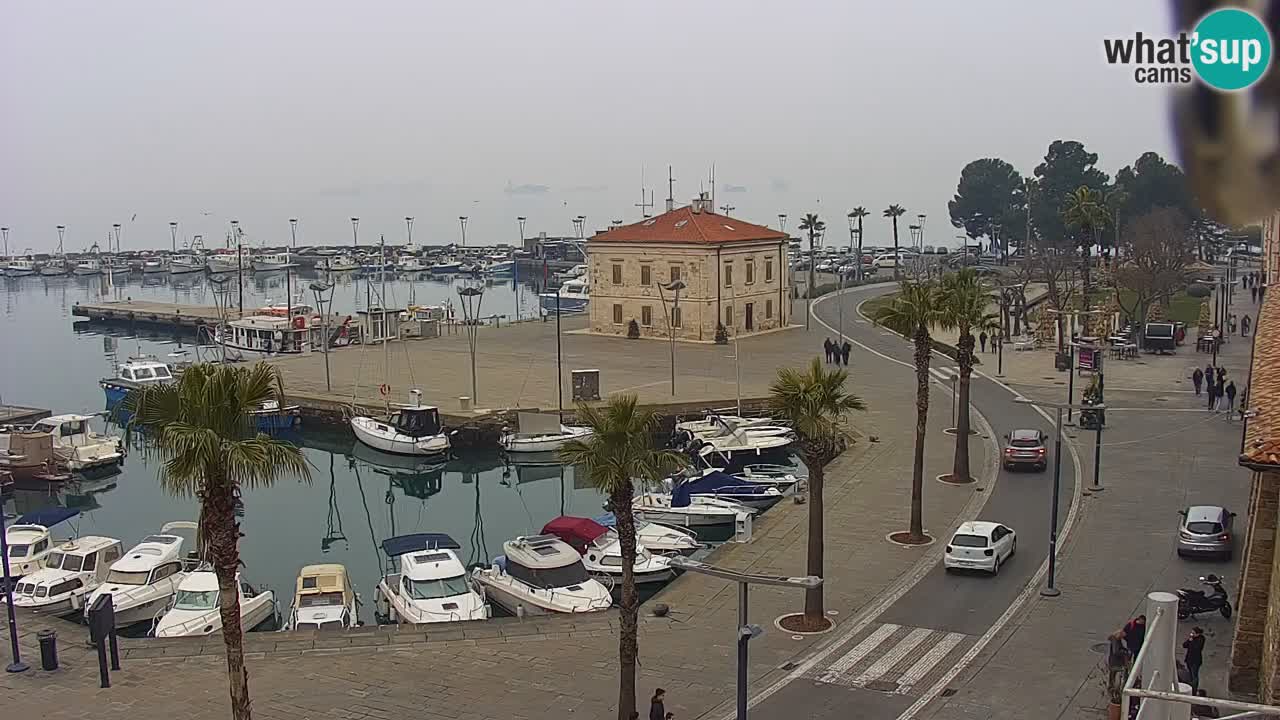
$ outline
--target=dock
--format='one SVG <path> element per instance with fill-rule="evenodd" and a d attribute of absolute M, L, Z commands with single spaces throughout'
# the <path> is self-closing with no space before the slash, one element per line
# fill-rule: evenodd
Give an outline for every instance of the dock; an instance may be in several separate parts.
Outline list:
<path fill-rule="evenodd" d="M 0 404 L 0 425 L 27 425 L 32 424 L 51 415 L 51 411 L 46 409 Z"/>
<path fill-rule="evenodd" d="M 122 301 L 109 301 L 97 303 L 76 303 L 71 310 L 72 317 L 87 319 L 92 322 L 117 323 L 195 332 L 201 327 L 215 326 L 221 321 L 218 308 L 211 306 L 199 306 L 131 299 Z M 237 309 L 229 308 L 226 313 L 228 320 L 240 319 L 240 314 Z"/>

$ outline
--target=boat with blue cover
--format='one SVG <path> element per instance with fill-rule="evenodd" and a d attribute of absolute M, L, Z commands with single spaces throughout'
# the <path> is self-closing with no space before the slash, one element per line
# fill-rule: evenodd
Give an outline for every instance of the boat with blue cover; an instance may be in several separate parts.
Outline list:
<path fill-rule="evenodd" d="M 700 477 L 691 478 L 681 474 L 670 479 L 673 484 L 672 501 L 673 507 L 688 503 L 687 498 L 698 497 L 709 497 L 724 500 L 730 500 L 761 511 L 766 510 L 782 499 L 782 492 L 775 486 L 749 482 L 716 469 L 706 470 Z"/>

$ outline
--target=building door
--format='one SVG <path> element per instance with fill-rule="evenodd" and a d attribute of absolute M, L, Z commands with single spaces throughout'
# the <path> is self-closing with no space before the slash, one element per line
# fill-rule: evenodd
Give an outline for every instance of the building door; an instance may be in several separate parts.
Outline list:
<path fill-rule="evenodd" d="M 754 330 L 754 303 L 747 303 L 745 307 L 745 331 L 750 332 Z"/>

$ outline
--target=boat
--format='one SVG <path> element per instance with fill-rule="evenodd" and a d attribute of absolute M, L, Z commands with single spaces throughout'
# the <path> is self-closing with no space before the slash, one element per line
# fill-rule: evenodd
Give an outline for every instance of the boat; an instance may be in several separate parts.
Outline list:
<path fill-rule="evenodd" d="M 633 510 L 636 515 L 646 520 L 659 523 L 676 525 L 693 529 L 715 527 L 730 527 L 742 522 L 745 516 L 755 512 L 738 503 L 709 497 L 693 497 L 686 491 L 682 492 L 678 490 L 674 493 L 644 492 L 633 500 Z"/>
<path fill-rule="evenodd" d="M 588 518 L 568 516 L 559 516 L 542 527 L 541 535 L 554 535 L 562 540 L 582 556 L 584 566 L 593 577 L 607 580 L 612 583 L 621 581 L 623 566 L 620 539 L 616 530 L 602 525 Z M 667 556 L 651 553 L 637 537 L 636 557 L 633 568 L 634 581 L 638 584 L 664 583 L 673 579 L 676 573 Z"/>
<path fill-rule="evenodd" d="M 354 591 L 345 566 L 340 564 L 316 564 L 303 567 L 296 579 L 294 601 L 285 621 L 283 630 L 340 630 L 353 628 L 360 624 L 358 618 L 359 597 Z"/>
<path fill-rule="evenodd" d="M 123 461 L 123 450 L 120 436 L 98 434 L 89 427 L 89 422 L 94 416 L 74 414 L 63 414 L 42 419 L 32 426 L 32 430 L 49 434 L 53 439 L 54 456 L 72 472 L 80 472 L 101 467 L 114 466 Z"/>
<path fill-rule="evenodd" d="M 169 270 L 169 263 L 168 258 L 160 257 L 145 258 L 141 268 L 142 274 L 154 274 L 167 273 Z"/>
<path fill-rule="evenodd" d="M 218 250 L 208 257 L 207 264 L 210 273 L 233 273 L 252 269 L 252 254 L 246 251 Z"/>
<path fill-rule="evenodd" d="M 154 385 L 171 383 L 175 380 L 169 365 L 152 357 L 132 357 L 117 366 L 117 375 L 113 378 L 104 378 L 98 383 L 104 390 L 107 409 L 112 411 L 131 391 Z"/>
<path fill-rule="evenodd" d="M 0 429 L 0 470 L 9 474 L 14 479 L 22 482 L 36 480 L 50 482 L 61 482 L 72 479 L 54 453 L 53 446 L 53 436 L 46 432 L 33 430 L 29 428 L 11 427 Z"/>
<path fill-rule="evenodd" d="M 103 272 L 103 263 L 98 258 L 87 258 L 78 262 L 72 270 L 72 274 L 79 276 L 90 276 L 101 275 Z"/>
<path fill-rule="evenodd" d="M 589 300 L 589 283 L 584 275 L 582 278 L 567 281 L 555 292 L 539 293 L 539 300 L 542 310 L 547 313 L 577 313 L 587 311 Z"/>
<path fill-rule="evenodd" d="M 508 276 L 514 274 L 516 264 L 514 260 L 507 259 L 491 263 L 485 269 L 488 274 L 496 276 Z"/>
<path fill-rule="evenodd" d="M 693 532 L 678 527 L 652 522 L 636 516 L 633 520 L 638 542 L 651 552 L 663 555 L 691 555 L 703 547 Z M 594 518 L 594 521 L 606 527 L 616 527 L 616 516 L 610 512 Z"/>
<path fill-rule="evenodd" d="M 677 422 L 674 428 L 678 431 L 684 431 L 696 436 L 716 435 L 736 429 L 742 429 L 756 435 L 784 435 L 792 433 L 792 429 L 769 418 L 750 418 L 727 414 L 708 413 L 703 419 Z"/>
<path fill-rule="evenodd" d="M 382 548 L 393 568 L 398 564 L 398 572 L 390 572 L 381 579 L 375 592 L 375 605 L 381 622 L 403 624 L 420 624 L 489 619 L 490 611 L 483 589 L 466 570 L 454 551 L 461 546 L 448 535 L 440 533 L 420 533 L 389 538 L 383 541 Z"/>
<path fill-rule="evenodd" d="M 203 254 L 197 253 L 184 253 L 173 256 L 169 265 L 169 272 L 173 275 L 203 272 L 207 269 L 208 264 Z"/>
<path fill-rule="evenodd" d="M 116 628 L 123 628 L 143 622 L 153 622 L 158 614 L 167 607 L 179 584 L 187 575 L 190 564 L 182 555 L 184 537 L 174 534 L 176 530 L 196 531 L 196 523 L 188 521 L 176 521 L 165 524 L 157 534 L 145 536 L 120 559 L 111 565 L 106 578 L 100 586 L 91 593 L 85 605 L 86 611 L 103 595 L 111 595 Z"/>
<path fill-rule="evenodd" d="M 179 583 L 172 603 L 153 629 L 154 637 L 196 637 L 210 635 L 221 630 L 220 591 L 217 577 L 211 566 L 203 565 L 197 570 L 186 575 Z M 275 618 L 276 612 L 274 593 L 268 589 L 257 590 L 237 574 L 236 580 L 240 612 L 241 625 L 247 632 Z"/>
<path fill-rule="evenodd" d="M 671 478 L 673 502 L 678 502 L 682 492 L 686 492 L 693 497 L 708 497 L 737 502 L 746 507 L 763 511 L 773 506 L 782 499 L 782 492 L 772 485 L 748 482 L 717 469 L 709 469 L 694 477 L 683 474 Z"/>
<path fill-rule="evenodd" d="M 785 494 L 795 490 L 802 480 L 807 480 L 807 475 L 798 474 L 796 470 L 787 466 L 772 464 L 745 465 L 740 471 L 731 474 L 734 476 L 748 482 L 773 486 Z"/>
<path fill-rule="evenodd" d="M 557 273 L 556 278 L 562 281 L 567 281 L 585 277 L 590 269 L 587 264 L 576 264 L 568 270 Z"/>
<path fill-rule="evenodd" d="M 385 419 L 357 416 L 350 421 L 354 434 L 359 441 L 377 450 L 393 454 L 429 456 L 447 452 L 451 445 L 449 436 L 441 426 L 438 407 L 420 405 L 421 391 L 413 389 L 414 404 L 397 406 L 397 410 Z"/>
<path fill-rule="evenodd" d="M 104 273 L 112 276 L 119 275 L 127 275 L 131 273 L 132 269 L 127 259 L 119 257 L 111 257 L 104 266 Z"/>
<path fill-rule="evenodd" d="M 300 406 L 296 404 L 282 406 L 278 400 L 267 400 L 260 404 L 257 410 L 253 410 L 249 413 L 254 419 L 256 428 L 261 432 L 272 434 L 297 429 L 301 424 Z"/>
<path fill-rule="evenodd" d="M 322 324 L 313 318 L 296 314 L 292 317 L 259 314 L 247 316 L 227 323 L 214 329 L 214 344 L 243 352 L 248 351 L 264 355 L 291 354 L 300 354 L 315 348 L 322 348 L 324 343 Z"/>
<path fill-rule="evenodd" d="M 510 453 L 554 452 L 559 450 L 570 440 L 590 438 L 592 430 L 588 427 L 562 425 L 558 415 L 520 412 L 517 416 L 519 431 L 502 435 L 501 444 L 504 450 Z"/>
<path fill-rule="evenodd" d="M 395 269 L 399 272 L 423 272 L 428 270 L 430 266 L 417 256 L 413 255 L 402 255 L 396 260 Z"/>
<path fill-rule="evenodd" d="M 446 260 L 441 262 L 430 265 L 428 270 L 435 274 L 452 274 L 459 273 L 462 269 L 462 262 L 453 260 Z"/>
<path fill-rule="evenodd" d="M 39 269 L 40 276 L 52 277 L 67 275 L 68 270 L 64 256 L 59 256 L 43 264 Z"/>
<path fill-rule="evenodd" d="M 332 256 L 325 256 L 318 259 L 314 266 L 317 271 L 324 272 L 344 272 L 353 271 L 359 269 L 360 265 L 351 255 L 344 253 L 340 253 Z"/>
<path fill-rule="evenodd" d="M 278 271 L 298 267 L 298 263 L 292 261 L 288 251 L 280 253 L 273 253 L 259 254 L 253 257 L 251 261 L 252 269 L 256 272 L 265 272 Z"/>
<path fill-rule="evenodd" d="M 64 543 L 48 554 L 43 568 L 22 578 L 14 590 L 13 603 L 15 607 L 24 607 L 48 615 L 65 615 L 79 612 L 85 607 L 84 599 L 106 579 L 111 565 L 122 556 L 123 550 L 119 539 L 99 536 L 84 536 Z"/>
<path fill-rule="evenodd" d="M 29 257 L 25 258 L 11 258 L 3 268 L 3 273 L 5 277 L 14 278 L 31 276 L 37 274 L 39 270 L 39 266 L 34 259 Z"/>
<path fill-rule="evenodd" d="M 504 555 L 498 557 L 490 567 L 473 569 L 473 576 L 484 588 L 490 601 L 517 617 L 561 613 L 584 613 L 607 610 L 612 604 L 611 589 L 590 576 L 583 564 L 582 557 L 567 544 L 555 536 L 540 535 L 531 537 L 519 537 L 504 543 Z"/>
<path fill-rule="evenodd" d="M 52 539 L 50 528 L 79 514 L 79 509 L 60 507 L 49 507 L 27 513 L 17 518 L 15 522 L 4 529 L 5 541 L 9 551 L 8 556 L 10 577 L 15 579 L 24 577 L 43 568 L 49 555 L 55 550 L 56 544 Z"/>
<path fill-rule="evenodd" d="M 757 458 L 781 454 L 795 441 L 795 435 L 790 432 L 780 435 L 769 434 L 761 435 L 753 435 L 740 428 L 733 428 L 719 434 L 695 436 L 687 432 L 677 431 L 677 436 L 673 441 L 676 446 L 682 448 L 691 456 L 704 455 L 710 452 L 717 452 L 729 463 L 741 462 L 747 458 Z"/>

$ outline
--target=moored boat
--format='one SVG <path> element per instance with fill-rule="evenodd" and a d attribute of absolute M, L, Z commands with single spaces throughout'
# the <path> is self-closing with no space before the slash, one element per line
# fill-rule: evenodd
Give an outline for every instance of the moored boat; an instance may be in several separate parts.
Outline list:
<path fill-rule="evenodd" d="M 299 266 L 291 258 L 288 251 L 277 253 L 269 253 L 259 254 L 253 257 L 252 261 L 252 269 L 257 272 L 266 272 L 279 271 Z"/>
<path fill-rule="evenodd" d="M 522 413 L 517 413 L 518 431 L 505 433 L 500 441 L 503 449 L 510 453 L 526 453 L 553 452 L 562 448 L 568 441 L 586 439 L 592 435 L 592 430 L 588 427 L 562 425 L 558 415 L 539 413 Z"/>
<path fill-rule="evenodd" d="M 564 613 L 580 613 L 607 610 L 612 604 L 610 589 L 590 576 L 583 564 L 582 559 L 571 547 L 555 536 L 517 537 L 504 543 L 504 555 L 497 558 L 491 567 L 473 569 L 473 577 L 484 587 L 489 600 L 511 614 L 518 616 Z"/>
<path fill-rule="evenodd" d="M 153 633 L 156 637 L 194 637 L 210 635 L 221 630 L 222 624 L 220 609 L 220 590 L 217 577 L 211 567 L 205 566 L 188 574 L 178 585 L 172 604 L 155 625 Z M 237 573 L 236 582 L 242 627 L 247 632 L 275 618 L 276 612 L 274 594 L 269 588 L 260 590 L 243 580 Z"/>
<path fill-rule="evenodd" d="M 73 472 L 81 472 L 101 467 L 118 465 L 123 459 L 123 450 L 120 436 L 100 434 L 90 428 L 89 423 L 94 416 L 74 414 L 63 414 L 42 419 L 32 426 L 33 431 L 49 434 L 53 439 L 53 449 L 56 458 Z"/>
<path fill-rule="evenodd" d="M 5 277 L 14 278 L 31 276 L 37 274 L 39 270 L 39 266 L 33 258 L 11 258 L 3 268 Z"/>
<path fill-rule="evenodd" d="M 94 258 L 88 258 L 78 261 L 72 270 L 72 274 L 79 276 L 90 276 L 101 275 L 103 272 L 103 265 L 100 259 Z"/>
<path fill-rule="evenodd" d="M 186 576 L 189 566 L 182 555 L 184 538 L 174 532 L 178 530 L 196 531 L 196 523 L 188 521 L 176 521 L 165 524 L 157 534 L 145 536 L 138 544 L 128 550 L 121 559 L 112 564 L 103 583 L 89 595 L 85 604 L 86 611 L 104 593 L 112 596 L 116 629 L 145 622 L 150 623 L 167 607 L 179 584 Z"/>
<path fill-rule="evenodd" d="M 577 313 L 587 311 L 589 302 L 589 285 L 586 276 L 565 282 L 556 292 L 547 292 L 539 294 L 540 306 L 545 313 Z"/>
<path fill-rule="evenodd" d="M 491 613 L 483 591 L 472 576 L 468 574 L 455 552 L 461 546 L 448 535 L 441 533 L 419 533 L 384 539 L 382 547 L 388 561 L 398 566 L 398 572 L 389 572 L 380 580 L 375 593 L 375 604 L 380 622 L 404 624 L 421 624 L 488 619 Z"/>
<path fill-rule="evenodd" d="M 199 253 L 184 253 L 173 256 L 168 267 L 171 274 L 185 274 L 203 272 L 207 269 L 208 264 L 203 254 Z"/>
<path fill-rule="evenodd" d="M 547 523 L 541 531 L 543 535 L 553 535 L 558 537 L 580 554 L 586 569 L 594 577 L 612 583 L 621 582 L 623 567 L 620 539 L 615 529 L 606 527 L 588 518 L 568 516 L 560 516 Z M 676 573 L 665 556 L 651 553 L 637 537 L 636 557 L 633 567 L 633 577 L 637 584 L 663 583 L 673 579 Z"/>
<path fill-rule="evenodd" d="M 49 555 L 55 550 L 56 544 L 50 535 L 52 527 L 79 514 L 75 508 L 50 507 L 26 513 L 17 518 L 15 522 L 4 529 L 8 555 L 10 578 L 21 578 L 43 568 Z"/>
<path fill-rule="evenodd" d="M 353 628 L 359 624 L 358 615 L 359 596 L 355 593 L 345 566 L 340 564 L 316 564 L 303 567 L 296 580 L 294 602 L 285 620 L 283 630 L 339 630 Z"/>
<path fill-rule="evenodd" d="M 442 454 L 450 449 L 450 438 L 441 425 L 438 408 L 420 405 L 420 391 L 411 391 L 414 398 L 414 405 L 401 405 L 386 419 L 358 416 L 350 419 L 352 430 L 359 441 L 375 449 L 392 454 L 425 456 Z"/>
<path fill-rule="evenodd" d="M 122 556 L 121 542 L 114 538 L 98 536 L 84 536 L 58 545 L 47 557 L 44 568 L 23 577 L 14 590 L 14 606 L 27 608 L 50 615 L 65 615 L 82 611 L 85 598 L 105 580 L 111 565 Z"/>

